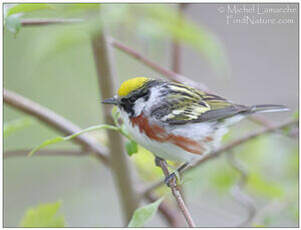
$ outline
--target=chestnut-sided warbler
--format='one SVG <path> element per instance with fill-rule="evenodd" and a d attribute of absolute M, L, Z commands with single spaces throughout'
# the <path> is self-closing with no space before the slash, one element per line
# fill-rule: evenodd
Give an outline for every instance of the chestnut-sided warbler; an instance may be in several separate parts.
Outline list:
<path fill-rule="evenodd" d="M 169 160 L 188 163 L 203 156 L 218 147 L 222 137 L 227 131 L 227 127 L 248 115 L 261 112 L 266 112 L 283 111 L 288 110 L 285 106 L 279 105 L 262 105 L 246 106 L 233 103 L 219 96 L 203 92 L 194 88 L 178 83 L 152 79 L 143 77 L 136 77 L 123 82 L 118 91 L 117 95 L 111 98 L 104 100 L 103 103 L 117 105 L 126 128 L 134 140 L 139 144 L 153 153 L 157 157 Z"/>

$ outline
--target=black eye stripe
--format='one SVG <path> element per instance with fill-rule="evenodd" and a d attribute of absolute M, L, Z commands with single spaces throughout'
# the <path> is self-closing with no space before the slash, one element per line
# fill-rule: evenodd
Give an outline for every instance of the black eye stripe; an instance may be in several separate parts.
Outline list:
<path fill-rule="evenodd" d="M 147 90 L 143 90 L 136 92 L 134 92 L 131 96 L 127 98 L 129 101 L 133 103 L 137 100 L 141 98 L 145 98 L 143 99 L 148 100 L 150 92 L 148 88 Z"/>
<path fill-rule="evenodd" d="M 135 112 L 133 108 L 136 101 L 137 100 L 143 97 L 146 102 L 149 98 L 150 94 L 150 90 L 148 89 L 143 89 L 137 92 L 134 92 L 130 95 L 121 99 L 121 101 L 120 105 L 124 110 L 130 114 L 130 117 L 133 117 L 135 114 Z"/>

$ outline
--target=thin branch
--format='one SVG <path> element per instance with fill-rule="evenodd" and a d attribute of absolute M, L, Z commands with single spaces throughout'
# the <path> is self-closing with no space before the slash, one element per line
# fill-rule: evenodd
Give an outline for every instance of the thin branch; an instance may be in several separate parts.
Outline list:
<path fill-rule="evenodd" d="M 45 26 L 59 24 L 70 24 L 84 22 L 84 20 L 83 19 L 73 18 L 53 18 L 49 19 L 45 18 L 40 18 L 42 19 L 22 19 L 21 21 L 21 25 L 25 27 L 34 26 Z"/>
<path fill-rule="evenodd" d="M 122 211 L 126 223 L 129 222 L 134 212 L 138 206 L 138 202 L 137 195 L 134 188 L 132 181 L 130 170 L 128 164 L 128 160 L 125 153 L 121 136 L 119 133 L 109 130 L 107 130 L 109 142 L 110 155 L 111 163 L 111 167 L 115 181 L 117 186 L 122 207 L 123 211 Z M 100 93 L 102 98 L 108 98 L 115 94 L 114 80 L 115 74 L 113 73 L 112 62 L 110 55 L 110 50 L 105 37 L 103 29 L 102 31 L 92 37 L 91 43 L 93 51 L 99 85 Z M 103 110 L 105 123 L 114 125 L 114 121 L 111 115 L 111 107 L 107 106 L 103 106 Z"/>
<path fill-rule="evenodd" d="M 181 62 L 180 62 L 182 54 L 180 44 L 177 38 L 174 37 L 172 43 L 171 52 L 172 50 L 171 58 L 172 56 L 172 71 L 174 71 L 176 73 L 180 74 L 180 66 Z M 187 6 L 187 4 L 181 3 L 179 3 L 178 6 L 178 12 L 180 16 L 182 15 L 184 10 Z M 181 27 L 181 20 L 178 26 Z"/>
<path fill-rule="evenodd" d="M 186 205 L 179 190 L 176 180 L 176 178 L 175 177 L 171 179 L 168 185 L 170 188 L 174 197 L 175 198 L 180 209 L 189 227 L 196 227 L 196 226 Z M 156 158 L 157 167 L 158 165 L 162 170 L 165 176 L 166 177 L 170 176 L 169 175 L 168 167 L 166 161 L 162 159 L 158 158 Z"/>
<path fill-rule="evenodd" d="M 291 120 L 289 121 L 288 121 L 272 127 L 263 129 L 263 130 L 252 133 L 232 142 L 226 145 L 221 147 L 213 152 L 209 153 L 192 165 L 189 166 L 182 171 L 185 172 L 183 171 L 188 171 L 196 167 L 209 160 L 213 159 L 226 152 L 233 149 L 238 146 L 259 136 L 276 131 L 277 130 L 281 129 L 295 125 L 298 125 L 298 120 Z M 163 180 L 156 182 L 145 189 L 142 193 L 144 195 L 153 190 L 164 184 Z"/>
<path fill-rule="evenodd" d="M 43 149 L 45 150 L 40 150 L 35 154 L 32 156 L 77 156 L 85 156 L 89 155 L 89 151 L 77 150 L 73 150 L 55 149 Z M 3 156 L 5 157 L 3 158 L 18 157 L 26 157 L 31 150 L 32 149 L 25 149 L 21 150 L 15 150 L 5 151 Z"/>
<path fill-rule="evenodd" d="M 80 131 L 82 129 L 68 120 L 49 109 L 38 104 L 14 92 L 10 91 L 6 89 L 3 89 L 4 95 L 4 102 L 9 105 L 27 114 L 29 114 L 48 125 L 48 126 L 57 130 L 61 132 L 66 135 L 69 135 Z M 81 134 L 73 139 L 74 142 L 92 151 L 93 152 L 97 153 L 98 157 L 101 158 L 102 162 L 108 165 L 109 161 L 106 155 L 108 154 L 108 149 L 96 142 L 96 140 L 87 134 Z"/>
<path fill-rule="evenodd" d="M 163 75 L 163 76 L 175 81 L 185 83 L 191 86 L 208 92 L 207 87 L 200 83 L 193 81 L 188 78 L 169 70 L 164 68 L 156 63 L 148 59 L 131 48 L 128 47 L 112 38 L 108 40 L 111 45 L 143 63 L 155 71 L 158 72 Z"/>
<path fill-rule="evenodd" d="M 240 175 L 240 177 L 238 181 L 231 189 L 231 194 L 235 201 L 236 201 L 247 209 L 248 214 L 246 219 L 240 223 L 237 227 L 246 227 L 252 220 L 255 216 L 256 214 L 256 210 L 254 202 L 250 196 L 243 191 L 243 189 L 245 186 L 249 178 L 249 174 L 247 171 L 235 157 L 233 152 L 231 150 L 228 155 L 227 153 L 227 158 L 229 163 Z"/>

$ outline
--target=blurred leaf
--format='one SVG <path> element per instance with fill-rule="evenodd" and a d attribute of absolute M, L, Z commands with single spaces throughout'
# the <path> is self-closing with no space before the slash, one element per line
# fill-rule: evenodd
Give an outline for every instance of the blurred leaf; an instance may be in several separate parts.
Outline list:
<path fill-rule="evenodd" d="M 131 4 L 103 4 L 101 10 L 100 17 L 103 22 L 107 25 L 108 25 L 108 28 L 112 28 L 116 26 L 125 26 L 130 27 L 134 25 L 132 20 L 136 18 L 134 14 L 133 16 L 129 10 L 131 8 Z"/>
<path fill-rule="evenodd" d="M 138 154 L 135 154 L 132 158 L 139 173 L 139 174 L 142 178 L 143 179 L 147 181 L 152 181 L 157 180 L 161 175 L 162 177 L 162 173 L 160 168 L 155 166 L 154 159 L 154 155 L 142 147 L 140 146 L 138 146 Z"/>
<path fill-rule="evenodd" d="M 255 192 L 260 195 L 269 198 L 279 198 L 283 196 L 284 195 L 284 191 L 282 187 L 278 184 L 270 181 L 265 180 L 262 176 L 257 173 L 250 173 L 249 176 L 247 183 L 247 187 L 248 187 Z"/>
<path fill-rule="evenodd" d="M 25 128 L 31 125 L 32 124 L 32 120 L 30 118 L 26 117 L 25 117 L 23 118 L 22 118 L 8 122 L 4 123 L 4 125 L 3 136 L 6 137 L 15 132 L 18 130 Z"/>
<path fill-rule="evenodd" d="M 245 162 L 249 165 L 251 165 L 253 170 L 259 171 L 262 166 L 264 166 L 263 162 L 265 158 L 264 158 L 267 154 L 267 152 L 269 152 L 271 145 L 271 140 L 270 136 L 264 136 L 264 135 L 256 138 L 245 143 L 236 150 L 240 154 L 237 154 L 237 157 Z"/>
<path fill-rule="evenodd" d="M 31 208 L 26 211 L 25 215 L 22 219 L 20 226 L 23 227 L 64 227 L 65 225 L 65 221 L 63 215 L 58 215 L 58 211 L 61 206 L 61 202 L 54 202 L 56 203 L 51 203 L 43 204 L 39 205 L 34 208 Z"/>
<path fill-rule="evenodd" d="M 297 146 L 292 149 L 292 153 L 287 156 L 285 164 L 285 168 L 288 174 L 287 177 L 289 178 L 293 178 L 294 180 L 298 177 L 299 167 L 299 153 L 298 146 Z"/>
<path fill-rule="evenodd" d="M 163 174 L 161 169 L 155 165 L 154 159 L 155 159 L 153 154 L 147 150 L 142 147 L 138 145 L 138 153 L 131 156 L 131 160 L 132 159 L 140 177 L 143 181 L 147 181 L 148 182 L 152 181 L 156 181 L 163 177 Z M 156 191 L 156 192 L 159 196 L 163 195 L 167 193 L 169 189 L 167 186 L 160 186 Z M 169 165 L 174 165 L 174 162 L 168 162 Z"/>
<path fill-rule="evenodd" d="M 52 58 L 56 55 L 62 52 L 72 49 L 77 46 L 90 42 L 90 38 L 92 34 L 101 29 L 99 22 L 97 20 L 93 21 L 87 21 L 76 24 L 71 25 L 67 25 L 59 28 L 57 27 L 52 31 L 45 33 L 41 33 L 37 40 L 34 52 L 34 57 L 38 62 L 44 61 L 48 58 Z"/>
<path fill-rule="evenodd" d="M 139 7 L 142 15 L 141 20 L 137 20 L 138 24 L 142 24 L 142 26 L 137 28 L 143 29 L 140 31 L 144 34 L 144 22 L 147 25 L 146 32 L 153 32 L 158 36 L 158 32 L 165 36 L 169 36 L 178 40 L 186 43 L 197 49 L 208 59 L 214 70 L 225 76 L 229 74 L 229 68 L 226 56 L 222 45 L 214 35 L 204 28 L 199 26 L 179 15 L 178 12 L 169 7 L 162 5 L 156 5 Z"/>
<path fill-rule="evenodd" d="M 117 131 L 119 131 L 117 127 L 109 125 L 96 125 L 98 126 L 93 126 L 82 130 L 76 133 L 69 136 L 64 137 L 60 136 L 45 141 L 40 145 L 34 148 L 28 155 L 28 156 L 32 156 L 35 152 L 49 145 L 61 142 L 70 140 L 84 133 L 93 131 L 99 129 L 109 129 Z"/>
<path fill-rule="evenodd" d="M 290 210 L 294 219 L 297 221 L 299 220 L 299 208 L 297 203 L 293 203 L 295 204 L 290 208 Z M 297 199 L 295 200 L 298 200 L 298 196 Z"/>
<path fill-rule="evenodd" d="M 132 140 L 131 140 L 127 142 L 126 145 L 126 150 L 129 156 L 131 156 L 136 153 L 138 152 L 138 146 L 136 142 Z"/>
<path fill-rule="evenodd" d="M 298 119 L 299 117 L 299 113 L 298 109 L 295 113 L 294 111 L 293 117 L 294 119 Z"/>
<path fill-rule="evenodd" d="M 263 222 L 264 226 L 266 226 L 266 227 L 271 225 L 272 221 L 272 218 L 269 216 L 265 216 Z"/>
<path fill-rule="evenodd" d="M 128 227 L 143 227 L 145 223 L 151 219 L 155 214 L 160 204 L 163 200 L 163 198 L 161 198 L 156 201 L 143 207 L 137 209 L 134 213 L 131 220 L 130 221 Z"/>
<path fill-rule="evenodd" d="M 78 13 L 78 11 L 95 10 L 99 10 L 101 5 L 100 3 L 74 3 L 70 4 L 65 4 L 64 6 L 64 10 L 73 11 L 77 11 Z"/>
<path fill-rule="evenodd" d="M 8 16 L 15 14 L 21 13 L 30 12 L 38 10 L 47 9 L 53 9 L 54 7 L 50 5 L 52 4 L 42 3 L 25 3 L 21 4 L 17 4 L 14 6 L 8 9 L 7 13 L 7 17 Z"/>
<path fill-rule="evenodd" d="M 65 51 L 83 43 L 89 39 L 89 35 L 78 28 L 79 29 L 72 27 L 66 27 L 68 28 L 64 28 L 64 30 L 60 29 L 50 33 L 42 34 L 41 35 L 38 39 L 37 45 L 34 51 L 35 59 L 41 61 L 45 61 L 45 59 L 53 57 L 61 52 Z"/>
<path fill-rule="evenodd" d="M 5 18 L 5 27 L 8 31 L 12 33 L 16 36 L 19 31 L 21 27 L 20 15 L 12 15 Z"/>
<path fill-rule="evenodd" d="M 117 106 L 113 106 L 111 113 L 112 116 L 114 120 L 115 125 L 116 125 L 120 124 L 118 122 L 118 120 L 120 116 L 120 114 L 118 110 Z"/>
<path fill-rule="evenodd" d="M 129 134 L 124 124 L 122 124 L 121 127 L 121 132 L 127 137 L 129 137 Z M 132 139 L 130 138 L 129 138 L 127 139 Z"/>
<path fill-rule="evenodd" d="M 113 106 L 111 113 L 112 117 L 118 119 L 119 118 L 119 114 L 117 106 Z"/>
<path fill-rule="evenodd" d="M 211 185 L 218 189 L 220 193 L 221 192 L 224 192 L 234 185 L 237 179 L 238 174 L 235 169 L 234 169 L 230 166 L 224 162 L 221 161 L 220 163 L 214 166 L 216 170 L 209 175 L 210 177 L 209 182 L 210 180 Z"/>

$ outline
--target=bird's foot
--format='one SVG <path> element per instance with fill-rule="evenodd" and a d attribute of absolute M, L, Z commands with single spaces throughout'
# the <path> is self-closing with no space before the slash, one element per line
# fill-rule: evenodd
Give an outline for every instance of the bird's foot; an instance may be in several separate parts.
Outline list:
<path fill-rule="evenodd" d="M 182 180 L 178 171 L 179 170 L 175 170 L 175 171 L 171 173 L 165 178 L 164 183 L 168 186 L 170 187 L 170 185 L 173 181 L 174 179 L 175 181 L 175 183 L 178 184 L 182 184 Z"/>

